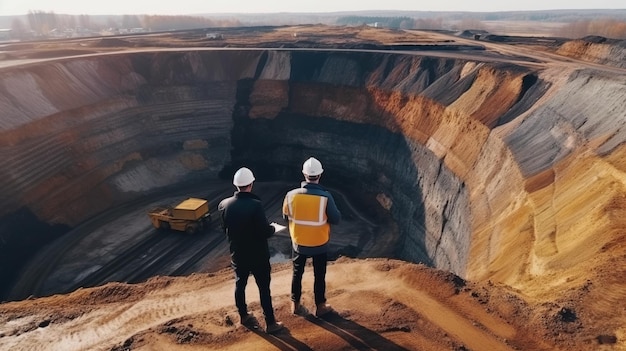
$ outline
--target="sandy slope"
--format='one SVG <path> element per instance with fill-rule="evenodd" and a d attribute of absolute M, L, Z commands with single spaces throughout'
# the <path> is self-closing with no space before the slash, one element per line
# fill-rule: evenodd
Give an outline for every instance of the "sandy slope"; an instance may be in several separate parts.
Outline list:
<path fill-rule="evenodd" d="M 585 350 L 598 343 L 592 340 L 577 340 L 573 343 L 552 339 L 565 324 L 579 325 L 584 323 L 579 320 L 568 322 L 561 312 L 553 310 L 546 314 L 536 313 L 538 309 L 517 293 L 503 287 L 468 283 L 453 275 L 418 265 L 383 259 L 355 260 L 342 258 L 328 267 L 328 298 L 339 313 L 323 319 L 290 315 L 289 304 L 290 264 L 282 264 L 274 267 L 272 287 L 277 317 L 285 323 L 286 330 L 273 337 L 262 332 L 263 322 L 255 286 L 251 284 L 247 290 L 250 309 L 260 321 L 258 330 L 238 326 L 232 295 L 234 282 L 229 268 L 214 274 L 197 274 L 183 278 L 156 278 L 139 285 L 109 284 L 103 287 L 79 290 L 71 294 L 10 303 L 1 305 L 0 350 L 118 350 L 127 349 L 150 350 L 236 350 L 240 349 L 325 350 L 354 349 L 407 350 Z M 304 305 L 312 308 L 312 275 L 310 266 L 304 278 Z"/>

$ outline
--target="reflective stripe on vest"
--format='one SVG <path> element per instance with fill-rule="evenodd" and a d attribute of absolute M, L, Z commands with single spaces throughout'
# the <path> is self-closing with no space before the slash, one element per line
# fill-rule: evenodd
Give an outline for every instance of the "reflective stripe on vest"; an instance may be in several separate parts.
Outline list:
<path fill-rule="evenodd" d="M 321 226 L 327 223 L 326 214 L 325 212 L 328 199 L 326 197 L 314 195 L 302 194 L 296 194 L 288 201 L 289 211 L 289 219 L 295 223 L 299 225 L 316 226 Z M 311 220 L 298 219 L 293 217 L 294 212 L 293 210 L 293 206 L 296 196 L 304 196 L 313 197 L 319 202 L 319 206 L 318 206 L 316 218 L 308 218 Z"/>

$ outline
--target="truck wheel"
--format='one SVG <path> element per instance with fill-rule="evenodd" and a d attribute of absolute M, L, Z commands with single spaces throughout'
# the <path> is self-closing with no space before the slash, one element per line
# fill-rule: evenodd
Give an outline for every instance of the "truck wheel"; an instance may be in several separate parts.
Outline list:
<path fill-rule="evenodd" d="M 190 235 L 191 235 L 195 234 L 197 230 L 197 226 L 192 224 L 188 225 L 187 224 L 185 232 Z"/>
<path fill-rule="evenodd" d="M 159 228 L 165 230 L 169 230 L 170 228 L 170 223 L 165 221 L 159 221 Z"/>

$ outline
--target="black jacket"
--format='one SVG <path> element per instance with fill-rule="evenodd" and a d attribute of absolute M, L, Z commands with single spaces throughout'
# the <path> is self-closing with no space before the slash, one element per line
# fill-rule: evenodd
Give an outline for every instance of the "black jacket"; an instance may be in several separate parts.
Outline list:
<path fill-rule="evenodd" d="M 269 258 L 269 250 L 267 239 L 274 234 L 275 228 L 269 224 L 259 197 L 249 192 L 235 192 L 233 196 L 222 200 L 218 206 L 222 222 L 222 226 L 228 238 L 230 246 L 231 260 L 234 264 L 254 264 L 268 262 Z"/>

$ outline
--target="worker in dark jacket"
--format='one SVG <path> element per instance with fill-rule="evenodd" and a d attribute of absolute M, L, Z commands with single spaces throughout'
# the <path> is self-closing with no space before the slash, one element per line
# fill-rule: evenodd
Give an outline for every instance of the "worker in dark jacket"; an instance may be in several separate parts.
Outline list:
<path fill-rule="evenodd" d="M 222 225 L 229 241 L 231 258 L 231 265 L 236 275 L 235 290 L 235 303 L 239 313 L 241 324 L 248 325 L 254 317 L 248 312 L 245 295 L 245 291 L 249 275 L 253 275 L 259 290 L 260 300 L 266 323 L 266 332 L 274 333 L 282 329 L 282 323 L 275 320 L 271 298 L 270 287 L 270 277 L 271 267 L 269 261 L 270 257 L 267 239 L 275 233 L 275 227 L 269 224 L 259 197 L 251 193 L 255 178 L 251 170 L 244 167 L 235 172 L 233 183 L 238 189 L 233 196 L 222 200 L 218 206 L 221 215 Z"/>
<path fill-rule="evenodd" d="M 330 225 L 339 223 L 341 219 L 341 214 L 336 205 L 333 196 L 319 184 L 320 179 L 323 169 L 319 160 L 311 157 L 303 164 L 302 172 L 305 179 L 300 188 L 293 189 L 287 193 L 284 199 L 282 212 L 284 218 L 288 219 L 290 235 L 292 240 L 293 254 L 293 271 L 291 291 L 292 313 L 301 314 L 306 311 L 300 304 L 302 285 L 302 280 L 307 258 L 312 257 L 314 276 L 315 315 L 319 317 L 334 311 L 327 303 L 325 295 L 326 287 L 325 279 L 326 273 L 328 244 L 330 237 Z"/>

